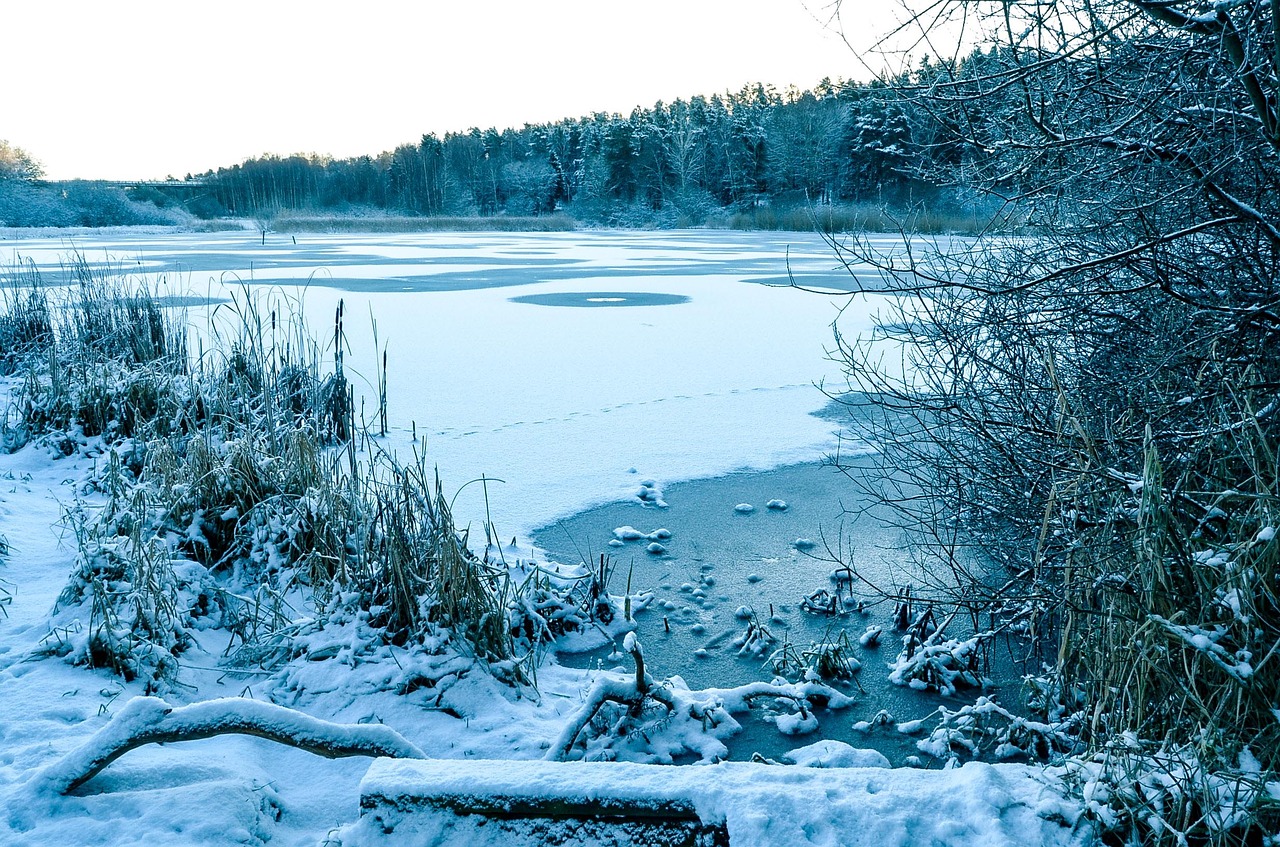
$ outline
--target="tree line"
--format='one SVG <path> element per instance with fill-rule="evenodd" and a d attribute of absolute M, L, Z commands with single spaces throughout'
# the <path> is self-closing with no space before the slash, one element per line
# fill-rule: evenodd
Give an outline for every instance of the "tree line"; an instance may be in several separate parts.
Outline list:
<path fill-rule="evenodd" d="M 432 134 L 375 155 L 338 158 L 318 154 L 264 155 L 185 178 L 201 190 L 170 191 L 148 185 L 127 191 L 88 182 L 39 183 L 39 164 L 19 148 L 7 146 L 0 172 L 0 221 L 12 226 L 176 222 L 181 216 L 270 218 L 288 212 L 429 216 L 538 216 L 561 212 L 588 223 L 628 226 L 698 225 L 737 215 L 750 227 L 762 211 L 849 205 L 989 217 L 999 207 L 960 181 L 939 181 L 936 175 L 963 155 L 942 114 L 904 93 L 984 59 L 980 51 L 962 62 L 948 64 L 924 58 L 913 71 L 867 83 L 825 79 L 809 91 L 755 83 L 740 90 L 635 108 L 629 115 L 600 113 L 548 123 Z M 67 204 L 73 194 L 83 202 Z"/>
<path fill-rule="evenodd" d="M 769 205 L 860 203 L 904 207 L 920 203 L 943 207 L 961 202 L 959 196 L 923 178 L 933 155 L 946 152 L 936 143 L 936 118 L 900 96 L 893 81 L 859 83 L 825 80 L 811 90 L 785 90 L 757 83 L 725 95 L 699 96 L 632 110 L 629 115 L 600 113 L 525 127 L 430 134 L 381 154 L 339 159 L 316 155 L 266 155 L 198 175 L 210 191 L 191 208 L 198 215 L 268 216 L 283 210 L 379 210 L 416 215 L 542 215 L 562 210 L 589 222 L 628 225 L 698 224 L 719 211 L 739 212 Z M 934 72 L 927 60 L 914 76 Z"/>

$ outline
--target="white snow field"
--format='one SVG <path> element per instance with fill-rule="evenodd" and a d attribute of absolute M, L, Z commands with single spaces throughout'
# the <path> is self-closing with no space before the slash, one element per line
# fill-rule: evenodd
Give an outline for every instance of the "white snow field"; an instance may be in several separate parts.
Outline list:
<path fill-rule="evenodd" d="M 97 235 L 0 241 L 0 264 L 33 263 L 53 282 L 70 251 L 150 280 L 166 294 L 222 300 L 264 290 L 302 303 L 318 336 L 328 331 L 339 298 L 345 305 L 350 367 L 366 378 L 365 413 L 374 418 L 372 317 L 389 352 L 390 448 L 406 450 L 417 434 L 449 491 L 460 489 L 454 508 L 459 525 L 493 523 L 503 541 L 590 506 L 636 497 L 642 482 L 653 500 L 673 482 L 816 460 L 835 445 L 834 425 L 810 414 L 828 402 L 816 383 L 840 384 L 839 366 L 828 359 L 832 324 L 847 297 L 785 288 L 788 268 L 805 287 L 837 289 L 848 281 L 826 244 L 814 235 L 689 232 L 660 233 L 474 234 L 296 236 L 254 233 Z M 325 759 L 260 738 L 232 735 L 134 749 L 64 796 L 69 754 L 91 755 L 110 719 L 159 720 L 140 684 L 65 663 L 55 648 L 78 633 L 52 627 L 52 611 L 75 563 L 75 541 L 61 520 L 95 463 L 88 455 L 57 458 L 36 443 L 0 458 L 0 531 L 9 547 L 0 567 L 0 674 L 0 841 L 4 845 L 308 845 L 505 843 L 496 831 L 445 832 L 424 818 L 389 834 L 359 817 L 360 788 L 413 792 L 413 763 L 371 765 L 368 758 Z M 806 765 L 852 765 L 836 780 L 801 766 L 691 765 L 672 772 L 671 784 L 728 829 L 734 845 L 1065 844 L 1085 836 L 1079 810 L 1048 789 L 1054 778 L 1033 767 L 975 765 L 944 771 L 885 769 L 879 755 L 828 744 L 793 756 Z M 526 791 L 557 791 L 555 773 L 530 760 L 543 758 L 606 671 L 541 666 L 537 693 L 510 687 L 462 665 L 447 691 L 395 693 L 412 657 L 397 647 L 364 650 L 359 626 L 318 632 L 330 661 L 296 660 L 273 672 L 231 674 L 219 665 L 227 634 L 204 631 L 183 658 L 178 686 L 163 695 L 175 707 L 232 697 L 272 703 L 343 725 L 384 724 L 431 758 L 459 760 L 450 777 L 456 790 L 469 790 L 467 759 L 483 760 L 483 773 Z M 644 791 L 622 766 L 598 765 L 587 771 L 598 795 Z M 869 327 L 871 299 L 851 304 L 839 319 L 849 335 Z M 324 725 L 299 719 L 279 726 L 324 735 Z M 198 325 L 225 305 L 191 307 L 191 320 Z M 483 475 L 503 482 L 462 486 Z M 349 729 L 351 738 L 389 736 Z"/>

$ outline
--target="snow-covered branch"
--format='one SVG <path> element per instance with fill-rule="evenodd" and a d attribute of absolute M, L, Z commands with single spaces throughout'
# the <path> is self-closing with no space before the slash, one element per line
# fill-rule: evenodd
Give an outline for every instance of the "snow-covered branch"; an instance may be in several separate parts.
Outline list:
<path fill-rule="evenodd" d="M 242 698 L 222 698 L 177 708 L 158 698 L 141 696 L 130 701 L 114 718 L 88 741 L 36 776 L 32 783 L 37 791 L 64 794 L 76 789 L 128 751 L 147 744 L 198 740 L 226 734 L 241 734 L 257 736 L 330 758 L 359 756 L 426 759 L 424 752 L 390 728 L 381 724 L 345 725 L 323 721 L 281 706 Z"/>

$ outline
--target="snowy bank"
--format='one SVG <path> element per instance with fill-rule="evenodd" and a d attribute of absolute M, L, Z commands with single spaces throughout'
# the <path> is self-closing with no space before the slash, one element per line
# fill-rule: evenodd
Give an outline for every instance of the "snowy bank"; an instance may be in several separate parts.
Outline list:
<path fill-rule="evenodd" d="M 870 768 L 818 769 L 729 762 L 706 766 L 677 767 L 598 762 L 419 761 L 376 759 L 361 785 L 362 819 L 342 831 L 343 847 L 416 844 L 449 845 L 528 845 L 547 843 L 549 822 L 506 815 L 554 808 L 570 814 L 617 814 L 620 808 L 692 810 L 704 825 L 725 827 L 731 847 L 773 847 L 777 845 L 986 845 L 1069 844 L 1076 835 L 1081 810 L 1060 800 L 1043 770 L 1026 766 L 973 764 L 942 771 Z M 456 814 L 451 810 L 488 809 L 505 818 L 496 824 L 480 814 Z M 566 834 L 574 823 L 561 820 L 559 834 Z"/>

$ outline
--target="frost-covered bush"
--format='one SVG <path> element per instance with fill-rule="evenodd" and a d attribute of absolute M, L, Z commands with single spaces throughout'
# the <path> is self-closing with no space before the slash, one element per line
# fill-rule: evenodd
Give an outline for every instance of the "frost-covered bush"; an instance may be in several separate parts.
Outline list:
<path fill-rule="evenodd" d="M 192 222 L 193 216 L 179 207 L 162 208 L 154 202 L 140 202 L 131 198 L 120 188 L 92 182 L 76 181 L 52 187 L 17 179 L 0 179 L 0 226 L 15 227 L 66 227 L 81 226 L 94 227 L 156 225 L 165 226 L 185 225 Z"/>
<path fill-rule="evenodd" d="M 508 603 L 508 617 L 511 636 L 527 653 L 538 655 L 542 646 L 555 642 L 569 650 L 590 649 L 635 628 L 633 614 L 647 608 L 654 598 L 652 592 L 631 593 L 629 577 L 626 593 L 619 595 L 611 593 L 610 583 L 615 569 L 613 560 L 602 554 L 596 567 L 555 565 L 521 564 L 518 569 L 528 574 L 523 583 L 511 593 Z"/>
<path fill-rule="evenodd" d="M 946 116 L 931 143 L 955 144 L 958 155 L 934 175 L 1011 204 L 1028 225 L 1025 238 L 880 245 L 856 237 L 838 246 L 848 267 L 878 266 L 885 287 L 901 286 L 872 337 L 841 339 L 862 438 L 875 442 L 883 477 L 868 487 L 913 535 L 930 586 L 976 617 L 997 612 L 1031 638 L 1057 689 L 1083 702 L 1080 742 L 1102 752 L 1124 736 L 1139 739 L 1143 751 L 1178 750 L 1195 759 L 1187 774 L 1206 787 L 1252 750 L 1264 773 L 1280 772 L 1280 549 L 1274 537 L 1280 524 L 1280 316 L 1280 160 L 1276 155 L 1277 105 L 1269 87 L 1280 72 L 1273 2 L 1188 0 L 1167 3 L 1063 2 L 1052 6 L 945 0 L 927 16 L 962 15 L 981 29 L 990 47 L 899 92 L 900 100 Z M 1157 826 L 1135 836 L 1180 841 Z M 951 686 L 942 666 L 929 671 Z"/>
<path fill-rule="evenodd" d="M 1075 712 L 1061 720 L 1045 722 L 1012 712 L 985 696 L 980 696 L 974 702 L 954 710 L 941 706 L 935 712 L 937 721 L 926 737 L 919 740 L 916 745 L 920 751 L 940 760 L 956 759 L 965 755 L 975 757 L 983 755 L 1002 760 L 1024 758 L 1036 761 L 1062 760 L 1063 755 L 1080 751 L 1079 733 L 1084 716 L 1082 712 Z"/>
<path fill-rule="evenodd" d="M 13 227 L 68 227 L 78 225 L 80 219 L 77 210 L 66 202 L 52 189 L 34 185 L 24 180 L 10 179 L 0 179 L 0 226 Z"/>
<path fill-rule="evenodd" d="M 669 763 L 693 757 L 705 762 L 718 761 L 729 753 L 724 741 L 742 728 L 734 717 L 758 706 L 782 734 L 797 735 L 818 729 L 817 710 L 846 708 L 854 700 L 834 689 L 817 682 L 790 683 L 781 679 L 752 683 L 729 689 L 690 690 L 679 676 L 656 683 L 646 671 L 642 651 L 634 634 L 628 634 L 623 646 L 637 662 L 634 677 L 607 675 L 598 680 L 582 705 L 547 752 L 547 760 L 570 759 Z"/>
<path fill-rule="evenodd" d="M 76 213 L 76 225 L 91 227 L 151 225 L 173 225 L 190 222 L 191 216 L 179 209 L 161 209 L 152 203 L 132 201 L 126 194 L 123 189 L 91 182 L 75 181 L 65 185 L 63 192 L 64 203 Z"/>
<path fill-rule="evenodd" d="M 1242 749 L 1232 763 L 1206 769 L 1204 752 L 1188 746 L 1143 744 L 1133 734 L 1122 734 L 1092 756 L 1069 761 L 1063 770 L 1063 781 L 1071 795 L 1083 804 L 1086 817 L 1094 821 L 1102 832 L 1127 839 L 1125 843 L 1162 844 L 1268 844 L 1280 836 L 1280 784 L 1267 772 L 1251 749 Z"/>
<path fill-rule="evenodd" d="M 979 672 L 983 644 L 990 634 L 979 634 L 966 639 L 947 638 L 940 629 L 921 641 L 913 631 L 903 636 L 903 649 L 892 665 L 889 680 L 894 684 L 938 693 L 946 696 L 955 695 L 957 688 L 979 688 L 983 683 Z"/>
<path fill-rule="evenodd" d="M 287 305 L 236 301 L 233 326 L 217 329 L 218 344 L 197 361 L 189 359 L 184 326 L 145 289 L 127 289 L 78 258 L 71 266 L 75 283 L 50 332 L 33 333 L 18 362 L 26 377 L 14 394 L 18 415 L 7 418 L 5 441 L 12 448 L 35 439 L 58 455 L 78 452 L 95 460 L 94 469 L 76 483 L 83 502 L 66 519 L 79 541 L 79 568 L 64 592 L 49 649 L 81 662 L 147 680 L 154 691 L 172 682 L 191 629 L 219 628 L 232 636 L 227 661 L 273 666 L 298 654 L 297 638 L 315 621 L 323 623 L 336 607 L 354 607 L 387 643 L 412 647 L 452 636 L 454 652 L 471 653 L 510 678 L 518 677 L 506 615 L 507 569 L 475 557 L 455 527 L 439 482 L 420 455 L 405 464 L 381 452 L 359 460 L 341 354 L 329 359 L 291 318 Z M 29 316 L 21 313 L 7 324 L 16 336 Z M 340 351 L 342 311 L 338 308 L 333 345 Z M 16 300 L 31 315 L 39 311 Z"/>

